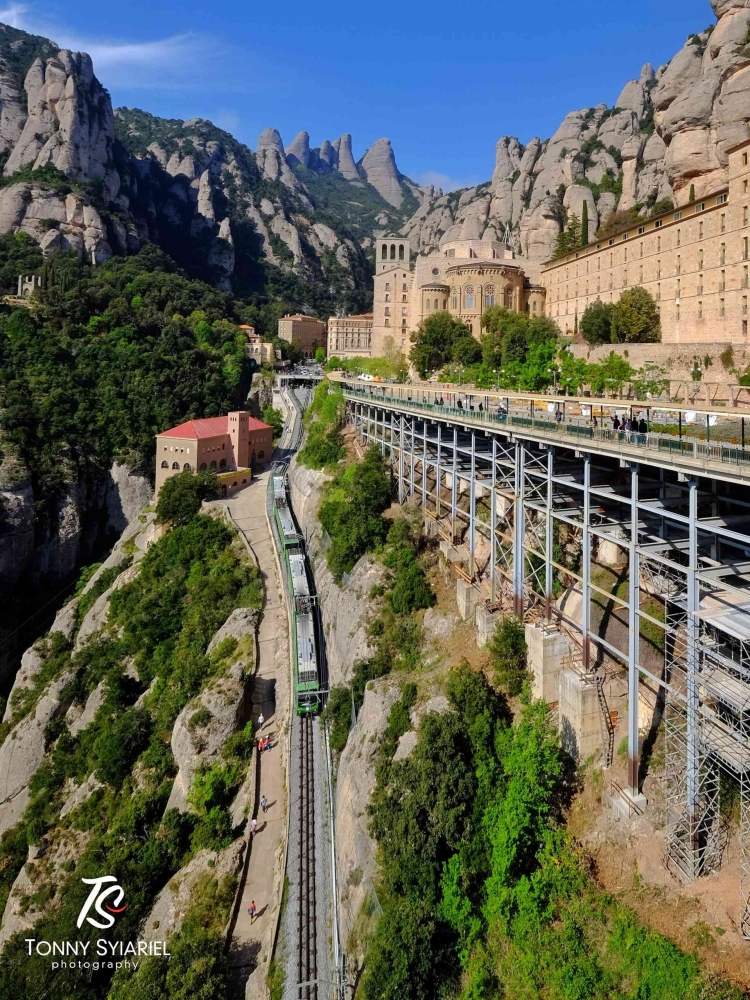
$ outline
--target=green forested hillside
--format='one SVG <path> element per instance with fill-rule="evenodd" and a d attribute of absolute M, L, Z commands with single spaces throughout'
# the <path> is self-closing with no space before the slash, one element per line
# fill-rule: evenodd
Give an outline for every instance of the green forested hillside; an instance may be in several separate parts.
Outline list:
<path fill-rule="evenodd" d="M 61 715 L 45 729 L 46 754 L 30 785 L 31 800 L 20 822 L 0 838 L 0 906 L 4 903 L 31 845 L 37 845 L 41 859 L 66 843 L 76 845 L 62 869 L 28 869 L 39 886 L 27 903 L 42 915 L 33 929 L 37 940 L 94 939 L 101 933 L 87 924 L 78 929 L 75 922 L 88 889 L 80 879 L 110 873 L 126 888 L 128 907 L 108 937 L 113 941 L 137 939 L 140 923 L 171 876 L 202 849 L 221 850 L 236 837 L 227 806 L 245 774 L 252 750 L 253 736 L 241 729 L 226 741 L 220 758 L 196 783 L 195 809 L 188 814 L 166 809 L 177 768 L 169 743 L 174 720 L 186 704 L 244 653 L 235 640 L 221 642 L 209 656 L 206 651 L 210 639 L 235 607 L 260 608 L 263 594 L 260 575 L 229 528 L 214 518 L 199 514 L 183 526 L 174 527 L 148 549 L 137 576 L 110 596 L 110 621 L 115 628 L 96 633 L 77 653 L 59 632 L 42 643 L 43 667 L 32 686 L 11 702 L 11 717 L 2 735 L 32 713 L 51 680 L 68 678 L 60 698 L 83 707 L 92 691 L 102 683 L 105 696 L 91 723 L 73 736 Z M 140 972 L 162 984 L 141 996 L 156 999 L 185 996 L 181 991 L 189 981 L 204 991 L 200 996 L 223 996 L 227 985 L 222 933 L 232 896 L 231 880 L 218 883 L 206 873 L 201 892 L 174 943 L 173 983 L 166 985 L 158 961 L 147 961 Z M 23 929 L 6 944 L 0 962 L 0 999 L 102 1000 L 108 995 L 114 970 L 103 965 L 73 970 L 57 968 L 44 957 L 29 956 Z M 78 785 L 94 773 L 100 785 L 85 803 L 62 818 L 60 810 L 70 793 L 71 781 Z M 133 998 L 136 994 L 127 980 L 113 994 L 119 998 Z"/>

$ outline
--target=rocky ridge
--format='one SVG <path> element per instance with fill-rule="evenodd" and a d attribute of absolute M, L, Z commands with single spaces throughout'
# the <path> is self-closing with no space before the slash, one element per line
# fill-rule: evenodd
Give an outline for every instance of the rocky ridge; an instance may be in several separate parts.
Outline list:
<path fill-rule="evenodd" d="M 568 212 L 580 216 L 584 201 L 588 204 L 589 238 L 615 208 L 648 210 L 667 199 L 678 205 L 687 202 L 692 184 L 698 197 L 727 183 L 727 148 L 750 137 L 750 4 L 745 0 L 711 0 L 719 23 L 699 34 L 692 34 L 670 62 L 655 70 L 647 63 L 637 78 L 626 83 L 612 109 L 602 104 L 569 113 L 550 139 L 533 138 L 525 147 L 512 135 L 499 138 L 491 181 L 447 196 L 438 191 L 424 202 L 402 231 L 411 238 L 412 250 L 428 252 L 453 239 L 494 238 L 508 229 L 532 279 L 538 279 L 540 264 L 551 257 L 554 243 Z"/>

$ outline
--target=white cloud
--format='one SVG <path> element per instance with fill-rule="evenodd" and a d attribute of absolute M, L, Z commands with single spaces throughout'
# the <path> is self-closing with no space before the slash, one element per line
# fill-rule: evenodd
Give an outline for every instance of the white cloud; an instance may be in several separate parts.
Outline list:
<path fill-rule="evenodd" d="M 417 179 L 419 184 L 423 186 L 429 185 L 433 185 L 442 189 L 444 193 L 460 189 L 474 186 L 480 182 L 475 179 L 466 178 L 462 179 L 455 178 L 438 171 L 428 170 L 421 173 Z"/>
<path fill-rule="evenodd" d="M 161 89 L 193 89 L 198 82 L 203 88 L 210 83 L 219 61 L 226 53 L 225 47 L 213 37 L 195 32 L 184 33 L 144 42 L 135 42 L 118 39 L 97 39 L 71 33 L 69 28 L 50 23 L 37 16 L 30 5 L 12 3 L 0 11 L 0 22 L 52 39 L 63 48 L 86 52 L 91 55 L 97 75 L 106 86 L 133 89 L 153 86 L 158 83 Z"/>
<path fill-rule="evenodd" d="M 12 4 L 8 7 L 0 10 L 0 22 L 7 24 L 15 28 L 25 28 L 25 15 L 29 9 L 26 5 L 18 4 Z"/>

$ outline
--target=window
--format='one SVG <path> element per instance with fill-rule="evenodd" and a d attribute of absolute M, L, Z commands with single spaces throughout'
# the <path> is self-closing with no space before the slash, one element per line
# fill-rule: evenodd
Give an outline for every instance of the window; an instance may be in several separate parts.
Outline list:
<path fill-rule="evenodd" d="M 743 240 L 743 259 L 747 260 L 750 255 L 750 240 L 747 236 Z"/>
<path fill-rule="evenodd" d="M 703 319 L 703 304 L 702 300 L 698 300 L 698 318 L 699 320 Z"/>
<path fill-rule="evenodd" d="M 680 306 L 678 303 L 676 306 L 676 320 L 679 324 L 680 318 Z"/>
<path fill-rule="evenodd" d="M 495 303 L 495 289 L 493 285 L 488 285 L 485 290 L 485 303 L 487 307 L 492 307 Z"/>
<path fill-rule="evenodd" d="M 676 274 L 679 275 L 681 274 L 681 256 L 677 254 L 676 261 Z"/>
<path fill-rule="evenodd" d="M 726 314 L 725 311 L 725 299 L 721 297 L 720 302 L 720 318 L 724 318 Z"/>
<path fill-rule="evenodd" d="M 207 467 L 206 463 L 202 463 L 199 470 L 200 472 L 204 472 L 207 471 Z"/>
<path fill-rule="evenodd" d="M 457 291 L 454 287 L 451 290 L 451 307 L 454 311 L 458 309 L 458 298 Z"/>
<path fill-rule="evenodd" d="M 747 265 L 743 269 L 742 287 L 746 288 L 749 287 L 750 279 Z"/>
<path fill-rule="evenodd" d="M 725 266 L 726 262 L 726 244 L 722 242 L 720 249 L 720 264 Z"/>
<path fill-rule="evenodd" d="M 626 241 L 628 239 L 629 235 L 628 233 L 623 233 L 622 236 L 622 241 Z"/>
<path fill-rule="evenodd" d="M 259 460 L 263 460 L 265 456 L 265 454 L 264 450 L 260 450 L 258 453 L 258 458 Z"/>
<path fill-rule="evenodd" d="M 698 263 L 698 267 L 701 271 L 704 267 L 704 251 L 702 248 L 699 252 Z"/>
<path fill-rule="evenodd" d="M 382 247 L 381 258 L 383 260 L 387 260 L 387 247 L 384 243 Z"/>
<path fill-rule="evenodd" d="M 677 228 L 676 235 L 676 245 L 677 247 L 681 246 L 681 230 Z"/>
<path fill-rule="evenodd" d="M 657 252 L 661 252 L 661 237 L 659 234 L 657 237 Z"/>
<path fill-rule="evenodd" d="M 727 194 L 723 194 L 718 196 L 717 195 L 716 202 L 717 205 L 721 205 L 726 204 L 727 200 Z"/>
<path fill-rule="evenodd" d="M 402 302 L 405 303 L 407 302 L 407 297 L 406 295 L 402 295 Z"/>
<path fill-rule="evenodd" d="M 747 337 L 748 333 L 748 321 L 743 319 L 742 324 L 742 333 L 744 337 Z"/>
<path fill-rule="evenodd" d="M 663 224 L 663 220 L 656 220 L 654 224 L 654 228 L 657 229 L 661 228 Z"/>
<path fill-rule="evenodd" d="M 702 295 L 704 290 L 703 277 L 703 275 L 699 275 L 698 286 L 697 294 Z"/>
<path fill-rule="evenodd" d="M 704 226 L 703 221 L 699 221 L 699 231 L 698 233 L 699 239 L 703 239 L 704 233 Z"/>
<path fill-rule="evenodd" d="M 748 154 L 749 153 L 745 152 L 742 157 L 742 165 L 744 166 L 748 166 Z"/>
<path fill-rule="evenodd" d="M 627 268 L 625 268 L 623 274 L 624 272 L 623 282 L 623 286 L 626 287 L 628 286 L 628 272 Z"/>
<path fill-rule="evenodd" d="M 168 469 L 169 465 L 168 461 L 164 460 L 161 464 L 161 468 L 164 469 Z"/>
<path fill-rule="evenodd" d="M 722 270 L 720 273 L 720 281 L 719 290 L 723 292 L 726 288 L 726 271 Z"/>
<path fill-rule="evenodd" d="M 643 267 L 642 264 L 639 268 L 639 284 L 643 285 Z"/>
<path fill-rule="evenodd" d="M 750 206 L 744 206 L 743 211 L 743 226 L 747 226 L 750 221 Z"/>
<path fill-rule="evenodd" d="M 407 311 L 405 307 L 402 307 L 402 308 L 401 312 L 402 316 L 406 316 Z M 434 308 L 437 310 L 439 309 L 439 304 L 438 300 L 435 300 Z"/>
<path fill-rule="evenodd" d="M 601 258 L 598 258 L 597 261 L 597 271 L 600 271 L 601 267 Z"/>
<path fill-rule="evenodd" d="M 723 233 L 726 231 L 726 216 L 723 212 L 720 217 L 720 232 Z"/>
<path fill-rule="evenodd" d="M 389 293 L 385 293 L 385 298 L 384 296 L 385 302 L 390 302 L 390 295 Z"/>
<path fill-rule="evenodd" d="M 390 250 L 390 259 L 395 261 L 396 257 L 396 249 L 395 245 L 391 245 Z"/>
<path fill-rule="evenodd" d="M 402 292 L 407 292 L 407 285 L 408 284 L 404 283 L 402 285 Z"/>
<path fill-rule="evenodd" d="M 613 255 L 611 252 L 609 256 L 610 257 L 609 264 L 610 267 L 614 266 L 613 265 Z"/>
<path fill-rule="evenodd" d="M 390 291 L 390 282 L 386 282 L 385 285 L 385 289 L 387 292 Z"/>
<path fill-rule="evenodd" d="M 645 232 L 645 226 L 640 226 L 637 231 L 638 233 L 638 235 L 643 235 Z"/>
<path fill-rule="evenodd" d="M 747 316 L 748 312 L 748 300 L 747 296 L 742 296 L 742 314 Z"/>
<path fill-rule="evenodd" d="M 681 220 L 682 216 L 682 212 L 681 211 L 674 213 L 673 220 L 677 221 Z"/>
<path fill-rule="evenodd" d="M 643 242 L 641 242 L 640 247 L 640 257 L 642 258 L 644 255 L 644 246 Z"/>
<path fill-rule="evenodd" d="M 657 302 L 661 300 L 661 285 L 657 284 L 656 294 L 655 298 Z"/>
<path fill-rule="evenodd" d="M 390 319 L 386 317 L 384 321 L 384 325 L 385 327 L 389 327 L 390 325 Z"/>
<path fill-rule="evenodd" d="M 474 287 L 471 285 L 466 285 L 464 291 L 464 304 L 466 309 L 471 310 L 475 309 L 475 298 Z"/>
<path fill-rule="evenodd" d="M 390 309 L 387 305 L 385 308 L 385 315 L 388 316 L 390 315 Z"/>
<path fill-rule="evenodd" d="M 608 245 L 611 246 L 614 244 L 614 238 L 610 238 L 608 242 Z"/>
<path fill-rule="evenodd" d="M 179 462 L 175 462 L 177 461 L 173 462 L 172 467 L 173 470 L 179 470 L 180 468 Z"/>
<path fill-rule="evenodd" d="M 403 261 L 404 259 L 404 246 L 400 244 L 399 249 L 399 260 Z"/>
<path fill-rule="evenodd" d="M 625 248 L 624 253 L 624 262 L 627 263 L 628 259 L 628 252 L 627 248 Z"/>
<path fill-rule="evenodd" d="M 676 292 L 676 298 L 679 302 L 679 300 L 681 296 L 681 279 L 677 279 Z"/>
<path fill-rule="evenodd" d="M 223 470 L 224 469 L 226 468 L 226 459 L 222 458 L 219 463 L 219 468 Z"/>

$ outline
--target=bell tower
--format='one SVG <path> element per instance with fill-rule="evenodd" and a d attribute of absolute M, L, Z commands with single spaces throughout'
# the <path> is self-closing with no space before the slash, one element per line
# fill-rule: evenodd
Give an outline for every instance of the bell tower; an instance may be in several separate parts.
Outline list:
<path fill-rule="evenodd" d="M 395 267 L 401 267 L 410 270 L 410 245 L 408 240 L 403 237 L 395 236 L 386 236 L 375 240 L 376 261 L 376 274 Z"/>

